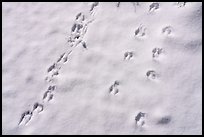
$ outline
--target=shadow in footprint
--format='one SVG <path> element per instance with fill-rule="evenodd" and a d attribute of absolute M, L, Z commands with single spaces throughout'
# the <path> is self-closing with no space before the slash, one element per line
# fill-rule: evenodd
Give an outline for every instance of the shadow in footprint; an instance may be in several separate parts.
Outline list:
<path fill-rule="evenodd" d="M 164 116 L 166 117 L 162 117 L 157 123 L 158 124 L 162 124 L 162 125 L 170 123 L 171 120 L 171 116 Z"/>

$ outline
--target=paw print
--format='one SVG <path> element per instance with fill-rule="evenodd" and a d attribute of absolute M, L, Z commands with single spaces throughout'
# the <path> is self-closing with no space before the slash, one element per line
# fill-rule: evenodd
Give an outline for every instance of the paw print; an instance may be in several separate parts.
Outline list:
<path fill-rule="evenodd" d="M 139 38 L 141 38 L 145 36 L 146 34 L 146 28 L 142 25 L 140 25 L 135 31 L 135 36 Z"/>
<path fill-rule="evenodd" d="M 119 93 L 119 88 L 118 90 L 119 82 L 120 81 L 115 81 L 114 84 L 111 85 L 109 89 L 109 93 L 111 94 L 112 93 L 115 95 Z"/>
<path fill-rule="evenodd" d="M 159 3 L 152 3 L 149 7 L 149 12 L 152 12 L 158 9 L 159 9 Z"/>
<path fill-rule="evenodd" d="M 147 71 L 146 75 L 148 79 L 154 80 L 155 79 L 159 76 L 158 75 L 154 70 L 150 70 L 148 71 Z"/>
<path fill-rule="evenodd" d="M 154 58 L 158 58 L 161 53 L 163 52 L 163 49 L 161 48 L 154 48 L 152 51 L 152 57 Z"/>
<path fill-rule="evenodd" d="M 130 52 L 125 52 L 124 55 L 124 60 L 130 60 L 133 56 L 133 52 L 132 51 Z"/>
<path fill-rule="evenodd" d="M 145 121 L 146 113 L 140 112 L 139 112 L 135 118 L 136 124 L 138 126 L 142 127 L 145 123 Z"/>
<path fill-rule="evenodd" d="M 162 34 L 166 35 L 167 36 L 171 34 L 173 29 L 171 26 L 167 26 L 162 29 Z"/>

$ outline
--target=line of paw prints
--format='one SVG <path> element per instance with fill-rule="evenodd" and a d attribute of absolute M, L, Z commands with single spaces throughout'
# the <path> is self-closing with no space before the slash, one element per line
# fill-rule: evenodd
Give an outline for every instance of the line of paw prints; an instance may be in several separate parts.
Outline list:
<path fill-rule="evenodd" d="M 135 117 L 136 128 L 137 127 L 142 127 L 145 125 L 148 118 L 148 117 L 147 113 L 139 112 Z M 140 24 L 136 29 L 134 33 L 134 36 L 139 39 L 144 39 L 147 34 L 147 28 L 142 24 Z M 163 48 L 160 47 L 156 47 L 152 49 L 152 59 L 155 60 L 156 60 L 165 52 Z M 163 116 L 158 119 L 157 120 L 155 124 L 159 125 L 163 125 L 168 124 L 171 122 L 171 116 Z M 173 27 L 169 25 L 167 26 L 166 26 L 161 29 L 161 33 L 162 35 L 167 37 L 172 35 L 173 29 Z M 154 70 L 147 70 L 146 75 L 147 79 L 152 80 L 156 80 L 159 76 L 159 74 Z M 119 82 L 116 80 L 109 88 L 109 93 L 115 95 L 119 93 L 119 88 L 118 90 Z M 126 51 L 123 56 L 124 56 L 122 60 L 127 61 L 133 58 L 135 54 L 135 52 L 133 51 Z M 151 13 L 156 11 L 160 8 L 160 4 L 155 2 L 153 2 L 149 7 L 149 12 Z M 179 2 L 177 3 L 178 7 L 184 7 L 186 3 L 184 1 L 183 3 Z M 120 7 L 121 3 L 119 2 L 115 5 L 118 7 Z M 139 3 L 138 4 L 139 6 Z"/>
<path fill-rule="evenodd" d="M 71 28 L 71 33 L 68 39 L 68 41 L 67 41 L 70 46 L 70 47 L 74 47 L 80 44 L 81 44 L 83 48 L 87 49 L 87 46 L 85 41 L 83 41 L 83 37 L 84 37 L 87 31 L 89 23 L 90 23 L 94 20 L 93 18 L 95 10 L 95 9 L 99 4 L 99 2 L 93 2 L 91 5 L 91 7 L 89 11 L 89 14 L 91 15 L 85 15 L 85 14 L 81 12 L 77 14 L 75 19 L 74 23 Z M 90 17 L 87 17 L 88 16 Z"/>
<path fill-rule="evenodd" d="M 42 103 L 36 102 L 33 106 L 31 110 L 28 110 L 24 112 L 21 116 L 20 120 L 18 124 L 19 126 L 23 125 L 27 125 L 34 115 L 35 116 L 37 114 L 41 113 L 44 109 L 44 103 L 51 101 L 53 98 L 53 94 L 56 88 L 56 86 L 54 85 L 50 85 L 44 94 L 42 99 Z"/>
<path fill-rule="evenodd" d="M 138 38 L 138 39 L 142 39 L 146 34 L 146 32 L 147 28 L 143 25 L 140 25 L 135 31 L 135 32 L 134 36 Z M 163 48 L 159 47 L 156 47 L 152 49 L 152 56 L 153 60 L 158 60 L 161 55 L 165 53 L 163 52 L 165 52 Z M 168 36 L 166 37 L 170 36 L 173 30 L 173 28 L 172 27 L 168 25 L 169 26 L 166 26 L 161 29 L 161 34 L 164 36 Z M 153 80 L 157 78 L 158 78 L 158 74 L 153 70 L 148 70 L 146 74 L 147 78 Z M 125 52 L 124 57 L 125 60 L 128 60 L 132 58 L 134 54 L 131 53 L 130 55 L 130 52 Z"/>
<path fill-rule="evenodd" d="M 47 71 L 47 75 L 45 79 L 49 84 L 48 88 L 47 89 L 44 93 L 42 99 L 42 103 L 40 103 L 36 102 L 31 110 L 28 110 L 22 113 L 19 121 L 18 126 L 27 125 L 32 119 L 35 115 L 41 113 L 44 109 L 44 103 L 49 102 L 53 99 L 54 95 L 54 91 L 56 90 L 56 85 L 53 85 L 54 78 L 59 75 L 59 70 L 61 69 L 62 65 L 66 63 L 68 61 L 69 57 L 73 51 L 73 49 L 69 50 L 71 51 L 67 51 L 61 54 L 57 61 L 52 64 L 52 65 L 48 67 Z M 87 30 L 88 24 L 92 22 L 94 20 L 88 20 L 85 15 L 81 12 L 76 15 L 75 21 L 71 29 L 71 33 L 69 38 L 68 41 L 68 45 L 72 46 L 70 47 L 75 47 L 80 44 L 81 44 L 84 49 L 87 49 L 87 45 L 85 41 L 83 41 L 83 38 Z M 98 5 L 99 4 L 98 2 L 94 2 L 93 4 L 92 2 L 91 8 L 89 13 L 93 16 L 94 10 Z"/>

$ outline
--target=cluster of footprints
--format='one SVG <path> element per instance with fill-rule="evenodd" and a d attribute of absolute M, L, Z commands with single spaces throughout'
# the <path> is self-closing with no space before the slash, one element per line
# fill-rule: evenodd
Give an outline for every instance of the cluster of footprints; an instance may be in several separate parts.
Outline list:
<path fill-rule="evenodd" d="M 147 29 L 143 24 L 140 24 L 136 29 L 134 33 L 135 38 L 140 39 L 140 40 L 146 37 Z M 147 119 L 147 114 L 142 112 L 139 112 L 135 117 L 136 126 L 138 127 L 142 127 L 145 123 L 146 117 Z M 158 59 L 160 55 L 164 53 L 164 49 L 159 47 L 156 47 L 152 49 L 152 58 L 153 60 L 157 60 Z M 115 95 L 119 93 L 119 89 L 118 88 L 119 83 L 117 80 L 110 86 L 109 91 L 109 93 Z M 154 80 L 158 78 L 159 74 L 154 70 L 148 70 L 146 73 L 146 75 L 147 79 L 152 80 Z M 161 29 L 161 31 L 162 35 L 166 36 L 170 36 L 173 30 L 174 29 L 170 26 L 166 26 Z M 154 2 L 149 5 L 149 9 L 148 11 L 149 13 L 153 13 L 154 12 L 160 8 L 160 4 L 156 2 Z M 156 124 L 167 124 L 171 121 L 171 117 L 169 116 L 164 116 L 158 120 Z M 124 54 L 124 61 L 127 61 L 133 58 L 134 54 L 134 51 L 126 51 Z M 186 2 L 176 2 L 178 3 L 174 3 L 179 7 L 177 8 L 184 7 L 186 4 Z M 119 8 L 121 4 L 121 2 L 118 2 L 116 5 L 117 8 Z M 135 3 L 133 4 L 138 6 L 140 5 L 138 1 L 136 5 Z"/>
<path fill-rule="evenodd" d="M 46 104 L 53 100 L 55 91 L 56 91 L 56 84 L 54 84 L 54 81 L 60 73 L 59 72 L 63 65 L 68 62 L 70 56 L 76 46 L 80 45 L 83 47 L 81 48 L 87 49 L 87 45 L 83 38 L 87 31 L 88 26 L 94 19 L 95 8 L 100 4 L 97 2 L 93 2 L 91 5 L 91 7 L 87 15 L 81 12 L 76 15 L 74 23 L 71 28 L 71 33 L 69 37 L 67 42 L 69 47 L 71 48 L 70 50 L 66 51 L 60 55 L 58 59 L 47 69 L 47 76 L 45 77 L 45 81 L 48 82 L 48 87 L 46 91 L 44 93 L 42 97 L 42 101 L 39 103 L 40 102 L 36 102 L 30 110 L 26 110 L 26 111 L 22 113 L 19 121 L 18 126 L 24 126 L 28 124 L 32 119 L 33 117 L 38 115 L 39 114 L 43 111 Z"/>
<path fill-rule="evenodd" d="M 67 41 L 69 46 L 72 47 L 71 50 L 65 52 L 60 55 L 56 62 L 53 63 L 47 70 L 47 75 L 45 79 L 48 83 L 49 85 L 46 91 L 44 92 L 41 103 L 38 102 L 34 103 L 33 108 L 32 106 L 31 110 L 27 110 L 21 114 L 20 120 L 18 124 L 19 126 L 23 125 L 27 125 L 32 118 L 34 116 L 40 113 L 44 110 L 45 102 L 49 102 L 53 99 L 54 95 L 54 91 L 56 90 L 56 86 L 54 82 L 55 77 L 59 75 L 59 71 L 64 64 L 68 61 L 69 56 L 73 51 L 76 46 L 80 45 L 85 49 L 87 49 L 87 45 L 83 38 L 87 31 L 88 25 L 90 23 L 94 20 L 93 17 L 95 8 L 100 4 L 97 2 L 93 2 L 89 11 L 89 15 L 86 15 L 81 12 L 76 15 L 75 21 L 71 29 L 71 33 Z M 141 39 L 145 37 L 147 28 L 144 25 L 140 24 L 140 25 L 135 31 L 134 35 L 136 38 Z M 142 112 L 139 112 L 135 117 L 136 125 L 142 127 L 145 123 L 145 121 L 147 114 Z M 109 93 L 115 95 L 119 93 L 119 91 L 118 87 L 120 84 L 118 80 L 117 80 L 110 86 L 109 91 Z M 152 51 L 152 58 L 155 59 L 159 57 L 163 52 L 163 50 L 164 49 L 155 47 Z M 152 80 L 157 79 L 158 75 L 155 70 L 148 70 L 146 74 L 147 78 Z M 124 61 L 126 61 L 132 59 L 134 55 L 134 51 L 128 51 L 124 53 Z M 171 121 L 171 117 L 169 116 L 165 116 L 160 119 L 157 124 L 167 124 Z M 167 26 L 162 29 L 162 34 L 167 36 L 171 34 L 172 32 L 172 28 L 171 26 Z M 152 3 L 149 7 L 149 12 L 153 12 L 159 9 L 160 6 L 159 3 Z M 175 4 L 179 7 L 184 7 L 186 4 L 186 2 L 179 2 Z M 135 3 L 133 1 L 133 7 L 134 5 L 136 11 L 136 6 L 140 6 L 139 2 Z M 119 7 L 121 3 L 119 1 L 116 6 Z"/>

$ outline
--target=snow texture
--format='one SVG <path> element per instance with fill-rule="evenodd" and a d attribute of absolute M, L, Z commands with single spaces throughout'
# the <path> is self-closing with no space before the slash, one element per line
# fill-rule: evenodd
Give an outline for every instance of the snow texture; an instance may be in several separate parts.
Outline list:
<path fill-rule="evenodd" d="M 3 135 L 14 134 L 130 134 L 166 134 L 202 134 L 202 2 L 196 2 L 126 2 L 119 2 L 105 3 L 101 2 L 61 3 L 11 3 L 2 2 L 2 76 L 2 131 Z"/>

